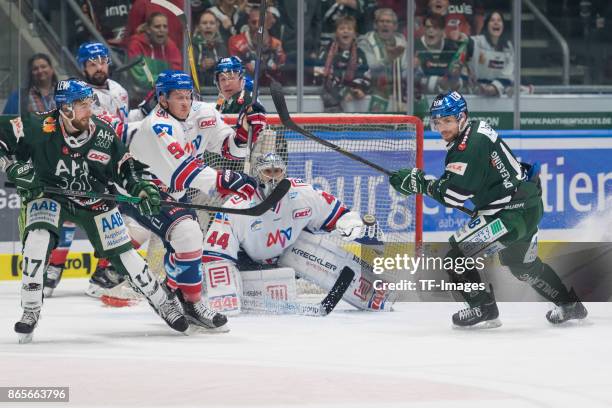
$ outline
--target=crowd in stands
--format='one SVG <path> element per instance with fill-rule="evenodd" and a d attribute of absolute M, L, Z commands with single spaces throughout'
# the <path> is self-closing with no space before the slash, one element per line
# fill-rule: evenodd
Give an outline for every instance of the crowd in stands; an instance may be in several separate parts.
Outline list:
<path fill-rule="evenodd" d="M 420 101 L 424 96 L 452 90 L 492 97 L 512 96 L 514 49 L 509 21 L 511 1 L 502 0 L 416 0 L 415 26 L 409 31 L 407 27 L 407 0 L 304 0 L 304 15 L 297 16 L 297 0 L 269 0 L 265 24 L 260 83 L 264 86 L 276 79 L 288 87 L 296 85 L 297 37 L 297 18 L 304 18 L 305 84 L 321 86 L 324 109 L 329 112 L 348 111 L 392 112 L 405 110 L 407 69 L 414 71 L 415 100 Z M 148 88 L 158 73 L 167 68 L 179 68 L 183 66 L 184 31 L 180 20 L 166 9 L 146 0 L 80 0 L 84 11 L 110 45 L 131 60 L 141 57 L 145 61 L 130 70 L 134 81 L 144 89 Z M 248 75 L 253 75 L 255 66 L 256 38 L 260 13 L 258 0 L 170 0 L 182 10 L 186 2 L 191 5 L 191 33 L 200 86 L 215 86 L 214 67 L 219 58 L 233 56 L 241 58 Z M 411 57 L 406 53 L 408 35 L 413 35 L 415 52 Z"/>

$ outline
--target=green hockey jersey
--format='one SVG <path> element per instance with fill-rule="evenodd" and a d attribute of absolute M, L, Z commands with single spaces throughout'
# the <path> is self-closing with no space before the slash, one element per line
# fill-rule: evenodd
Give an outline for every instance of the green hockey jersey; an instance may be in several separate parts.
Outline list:
<path fill-rule="evenodd" d="M 526 175 L 521 165 L 508 146 L 495 131 L 485 121 L 471 121 L 464 132 L 447 145 L 447 153 L 445 161 L 445 173 L 433 183 L 428 186 L 427 194 L 446 206 L 453 207 L 463 206 L 466 200 L 471 200 L 480 215 L 491 215 L 505 208 L 531 207 L 541 200 L 538 189 L 526 185 Z"/>
<path fill-rule="evenodd" d="M 144 165 L 132 159 L 127 149 L 117 137 L 112 127 L 106 122 L 92 115 L 89 125 L 89 139 L 78 147 L 71 147 L 66 141 L 60 121 L 59 112 L 56 110 L 40 114 L 30 114 L 24 117 L 23 123 L 20 118 L 11 120 L 9 126 L 3 127 L 0 133 L 0 154 L 14 155 L 16 159 L 23 161 L 31 160 L 40 181 L 46 186 L 56 187 L 67 190 L 107 193 L 111 184 L 115 183 L 129 191 L 132 185 L 139 181 Z M 74 197 L 70 201 L 86 208 L 99 204 L 100 200 Z M 61 197 L 53 197 L 62 203 L 67 201 Z"/>

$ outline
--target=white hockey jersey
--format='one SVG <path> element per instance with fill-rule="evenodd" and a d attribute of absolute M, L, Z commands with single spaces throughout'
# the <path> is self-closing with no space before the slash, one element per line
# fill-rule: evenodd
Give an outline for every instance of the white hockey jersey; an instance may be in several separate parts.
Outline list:
<path fill-rule="evenodd" d="M 204 244 L 204 261 L 228 260 L 236 262 L 239 249 L 243 249 L 252 260 L 263 263 L 274 263 L 284 250 L 295 242 L 304 229 L 312 231 L 331 231 L 335 228 L 337 220 L 349 210 L 334 196 L 324 191 L 316 190 L 310 185 L 298 179 L 291 179 L 291 188 L 275 207 L 259 217 L 231 214 L 217 213 L 207 233 Z M 247 201 L 235 196 L 223 205 L 229 208 L 248 208 L 260 203 L 262 199 L 257 193 L 251 200 Z"/>
<path fill-rule="evenodd" d="M 90 84 L 94 93 L 94 102 L 92 108 L 92 110 L 95 115 L 108 114 L 114 115 L 120 118 L 122 122 L 126 122 L 128 115 L 128 92 L 118 82 L 108 79 L 107 82 L 107 87 L 98 87 Z"/>
<path fill-rule="evenodd" d="M 216 185 L 217 171 L 207 166 L 202 160 L 204 152 L 208 151 L 219 154 L 228 159 L 239 159 L 245 157 L 245 148 L 237 146 L 234 139 L 235 133 L 234 129 L 225 123 L 212 104 L 194 101 L 188 118 L 184 121 L 177 120 L 158 104 L 152 112 L 141 122 L 134 126 L 138 128 L 134 133 L 131 123 L 129 149 L 136 159 L 148 165 L 150 171 L 166 186 L 175 191 L 182 191 L 190 187 L 198 189 L 208 194 L 214 192 Z"/>

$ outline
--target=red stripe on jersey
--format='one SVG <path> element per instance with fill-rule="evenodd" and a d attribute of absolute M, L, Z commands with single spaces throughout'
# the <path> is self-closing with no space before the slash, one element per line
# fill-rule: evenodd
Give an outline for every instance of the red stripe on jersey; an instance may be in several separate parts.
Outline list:
<path fill-rule="evenodd" d="M 183 190 L 187 187 L 189 187 L 184 185 L 188 179 L 193 173 L 201 171 L 200 166 L 200 161 L 196 160 L 192 160 L 183 170 L 182 169 L 175 179 L 175 185 L 172 187 L 176 190 Z"/>
<path fill-rule="evenodd" d="M 345 206 L 341 205 L 340 205 L 338 209 L 324 228 L 328 231 L 332 231 L 335 227 L 337 220 L 343 215 L 347 212 L 349 211 Z"/>

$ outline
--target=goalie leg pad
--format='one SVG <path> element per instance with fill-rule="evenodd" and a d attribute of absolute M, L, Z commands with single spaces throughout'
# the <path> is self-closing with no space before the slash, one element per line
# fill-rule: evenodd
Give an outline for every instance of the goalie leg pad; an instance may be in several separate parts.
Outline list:
<path fill-rule="evenodd" d="M 55 236 L 45 229 L 36 229 L 29 231 L 25 240 L 23 250 L 23 261 L 22 265 L 23 271 L 21 293 L 21 305 L 24 310 L 29 311 L 35 311 L 41 309 L 43 298 L 43 278 L 48 256 L 55 243 Z"/>
<path fill-rule="evenodd" d="M 203 235 L 196 220 L 190 218 L 186 218 L 181 220 L 170 229 L 169 234 L 169 241 L 171 246 L 174 251 L 174 269 L 168 271 L 172 279 L 181 291 L 185 300 L 194 303 L 201 299 L 202 285 L 202 266 L 201 262 Z"/>
<path fill-rule="evenodd" d="M 389 310 L 394 296 L 390 291 L 374 289 L 374 281 L 381 278 L 373 274 L 372 267 L 351 253 L 338 246 L 322 234 L 311 234 L 304 232 L 292 246 L 287 249 L 279 259 L 279 265 L 291 267 L 295 269 L 298 276 L 316 284 L 329 292 L 337 280 L 342 270 L 346 267 L 354 271 L 355 275 L 348 289 L 344 295 L 343 300 L 355 307 L 362 310 Z"/>
<path fill-rule="evenodd" d="M 242 294 L 242 282 L 240 274 L 234 263 L 229 261 L 220 261 L 204 263 L 204 273 L 205 296 L 208 302 L 209 308 L 227 315 L 235 315 L 241 312 L 241 303 L 240 294 Z"/>
<path fill-rule="evenodd" d="M 262 299 L 268 297 L 274 300 L 280 300 L 293 302 L 297 300 L 297 291 L 295 275 L 295 269 L 288 267 L 259 270 L 245 271 L 240 271 L 243 289 L 243 296 Z"/>

